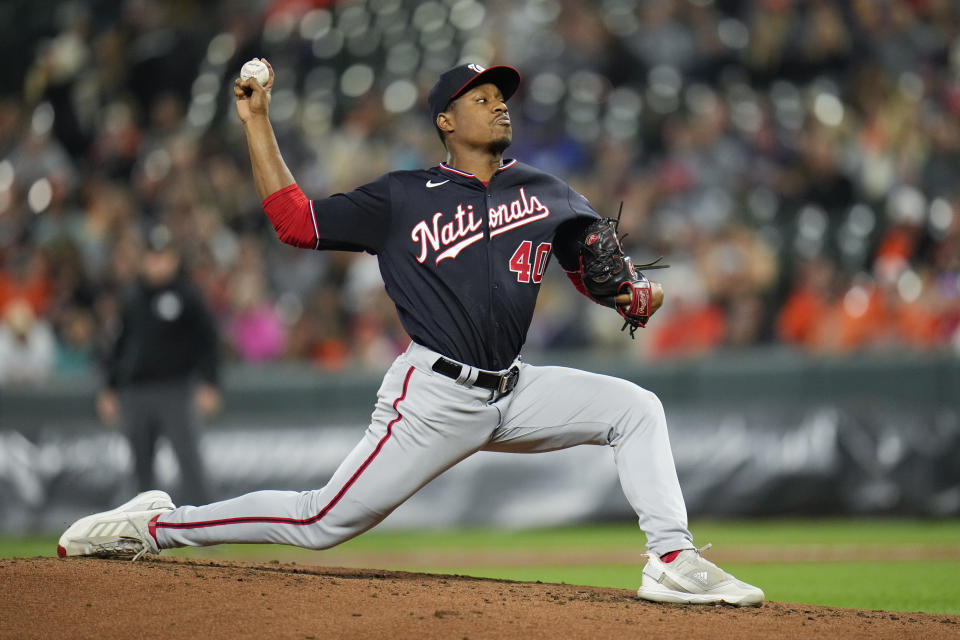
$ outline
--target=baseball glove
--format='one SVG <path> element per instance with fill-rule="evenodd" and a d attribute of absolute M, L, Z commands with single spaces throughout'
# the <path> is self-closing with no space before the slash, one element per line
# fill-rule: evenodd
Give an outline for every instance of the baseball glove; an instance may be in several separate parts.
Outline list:
<path fill-rule="evenodd" d="M 661 259 L 635 267 L 630 257 L 624 255 L 617 233 L 618 220 L 604 218 L 591 223 L 584 231 L 579 246 L 579 259 L 583 285 L 590 297 L 600 304 L 616 309 L 625 321 L 621 331 L 628 328 L 632 339 L 638 328 L 645 327 L 652 313 L 652 286 L 641 270 L 669 267 L 658 263 Z M 617 304 L 617 296 L 621 294 L 629 294 L 629 303 Z"/>

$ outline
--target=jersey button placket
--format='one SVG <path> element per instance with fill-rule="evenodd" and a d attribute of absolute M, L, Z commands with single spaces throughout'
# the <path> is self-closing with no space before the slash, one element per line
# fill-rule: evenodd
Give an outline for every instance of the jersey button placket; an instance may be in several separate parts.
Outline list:
<path fill-rule="evenodd" d="M 499 350 L 499 344 L 502 338 L 501 334 L 502 328 L 502 324 L 496 321 L 496 306 L 499 302 L 495 295 L 500 288 L 497 271 L 497 266 L 492 259 L 488 261 L 490 271 L 488 272 L 491 283 L 490 310 L 490 318 L 491 324 L 494 330 L 492 338 L 494 354 Z M 488 225 L 487 230 L 487 243 L 488 256 L 492 256 L 496 254 L 493 249 L 493 238 L 490 234 L 491 230 Z M 486 189 L 486 208 L 488 212 L 491 207 L 491 203 L 493 196 L 488 185 Z M 489 215 L 486 222 L 489 226 Z"/>

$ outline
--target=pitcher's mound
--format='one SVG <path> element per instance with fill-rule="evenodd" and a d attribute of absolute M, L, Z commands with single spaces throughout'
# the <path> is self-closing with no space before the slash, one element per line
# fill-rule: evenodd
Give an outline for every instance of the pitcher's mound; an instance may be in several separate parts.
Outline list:
<path fill-rule="evenodd" d="M 669 638 L 791 638 L 832 638 L 960 638 L 960 616 L 839 609 L 810 605 L 769 602 L 758 608 L 664 605 L 638 600 L 632 591 L 568 585 L 511 582 L 458 576 L 316 567 L 274 563 L 221 562 L 178 558 L 157 558 L 136 562 L 79 558 L 0 559 L 0 638 L 92 637 L 125 639 L 145 637 L 182 638 L 439 638 Z"/>

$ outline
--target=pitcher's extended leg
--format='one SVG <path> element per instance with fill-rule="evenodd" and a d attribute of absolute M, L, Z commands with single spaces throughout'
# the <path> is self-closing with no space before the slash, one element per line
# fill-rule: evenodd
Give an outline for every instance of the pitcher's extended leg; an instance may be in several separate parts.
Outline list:
<path fill-rule="evenodd" d="M 155 525 L 155 535 L 160 548 L 228 543 L 281 543 L 316 549 L 328 548 L 353 537 L 374 526 L 427 482 L 481 447 L 497 422 L 497 410 L 478 401 L 467 406 L 466 390 L 452 383 L 441 387 L 433 383 L 433 374 L 414 368 L 401 356 L 385 377 L 371 425 L 361 441 L 347 457 L 324 488 L 313 491 L 261 491 L 202 507 L 182 507 L 161 515 Z M 457 422 L 453 425 L 448 418 L 457 414 Z"/>
<path fill-rule="evenodd" d="M 523 364 L 517 389 L 496 404 L 503 413 L 503 419 L 492 440 L 484 449 L 492 451 L 531 453 L 561 449 L 582 444 L 608 445 L 612 447 L 621 484 L 627 499 L 638 515 L 640 527 L 646 533 L 650 550 L 659 554 L 692 547 L 692 538 L 687 528 L 687 515 L 675 468 L 662 406 L 655 394 L 622 379 L 561 367 L 537 367 Z"/>

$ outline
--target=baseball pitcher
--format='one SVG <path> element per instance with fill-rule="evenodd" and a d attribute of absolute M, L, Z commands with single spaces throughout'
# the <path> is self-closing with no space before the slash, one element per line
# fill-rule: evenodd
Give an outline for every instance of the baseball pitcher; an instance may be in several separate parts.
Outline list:
<path fill-rule="evenodd" d="M 386 372 L 367 431 L 324 488 L 306 491 L 260 491 L 210 505 L 175 507 L 165 492 L 147 491 L 115 510 L 81 519 L 60 537 L 59 555 L 140 556 L 167 548 L 235 543 L 282 543 L 313 549 L 328 549 L 373 527 L 430 480 L 477 451 L 536 453 L 587 444 L 612 446 L 622 488 L 647 538 L 649 551 L 638 596 L 661 602 L 760 605 L 764 592 L 729 575 L 704 558 L 692 542 L 661 403 L 653 393 L 624 380 L 568 368 L 530 365 L 519 358 L 549 259 L 555 258 L 581 293 L 618 312 L 631 332 L 646 324 L 662 303 L 664 293 L 624 256 L 613 221 L 601 218 L 584 198 L 562 180 L 503 155 L 512 140 L 512 123 L 506 103 L 521 81 L 512 67 L 465 64 L 443 72 L 428 96 L 431 117 L 446 153 L 446 161 L 424 170 L 392 172 L 350 192 L 313 200 L 301 191 L 284 162 L 268 118 L 273 70 L 264 86 L 254 78 L 235 80 L 236 108 L 246 133 L 254 180 L 265 211 L 282 242 L 313 250 L 367 251 L 377 256 L 385 287 L 412 342 Z"/>

